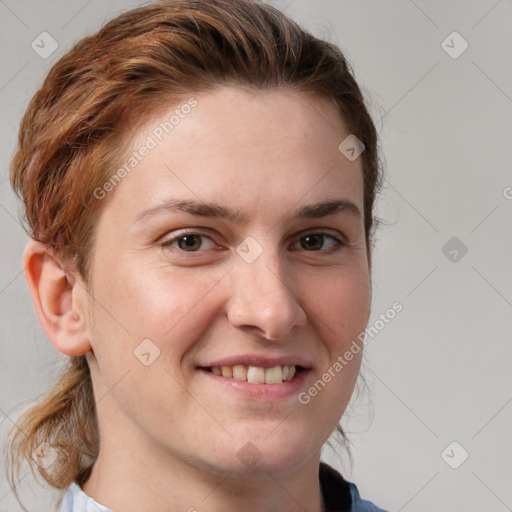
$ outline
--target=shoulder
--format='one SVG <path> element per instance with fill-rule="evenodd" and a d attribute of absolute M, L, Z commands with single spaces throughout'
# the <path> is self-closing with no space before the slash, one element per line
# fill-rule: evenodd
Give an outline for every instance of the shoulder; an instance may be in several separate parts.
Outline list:
<path fill-rule="evenodd" d="M 351 512 L 388 512 L 378 507 L 370 501 L 364 500 L 361 499 L 358 489 L 354 483 L 350 483 L 350 489 L 352 500 L 352 507 Z"/>
<path fill-rule="evenodd" d="M 356 485 L 344 479 L 340 473 L 326 463 L 322 462 L 320 464 L 319 476 L 321 488 L 327 512 L 387 512 L 368 501 L 362 499 Z"/>
<path fill-rule="evenodd" d="M 74 483 L 68 487 L 58 505 L 56 512 L 111 512 L 111 511 L 91 498 L 82 490 L 78 484 Z"/>

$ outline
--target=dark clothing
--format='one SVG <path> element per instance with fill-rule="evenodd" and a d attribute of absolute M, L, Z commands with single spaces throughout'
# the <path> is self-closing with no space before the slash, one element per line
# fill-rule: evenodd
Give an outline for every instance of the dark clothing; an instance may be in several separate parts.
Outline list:
<path fill-rule="evenodd" d="M 325 512 L 387 512 L 372 503 L 361 499 L 356 485 L 344 479 L 339 472 L 324 462 L 320 462 L 319 475 L 320 485 L 325 508 Z"/>

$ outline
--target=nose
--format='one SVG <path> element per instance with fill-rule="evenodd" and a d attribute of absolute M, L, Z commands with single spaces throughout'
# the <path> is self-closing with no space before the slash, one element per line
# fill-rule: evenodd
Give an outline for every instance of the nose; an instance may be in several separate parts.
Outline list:
<path fill-rule="evenodd" d="M 232 294 L 228 303 L 228 319 L 233 326 L 247 331 L 251 331 L 262 337 L 272 340 L 286 340 L 292 328 L 304 326 L 307 321 L 306 313 L 294 290 L 295 281 L 294 276 L 289 273 L 274 251 L 265 249 L 259 257 L 250 264 L 240 258 L 231 273 L 232 283 Z"/>

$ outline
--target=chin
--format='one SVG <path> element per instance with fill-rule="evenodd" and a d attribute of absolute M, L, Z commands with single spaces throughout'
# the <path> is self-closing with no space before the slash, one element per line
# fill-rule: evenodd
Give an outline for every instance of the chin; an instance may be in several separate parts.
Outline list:
<path fill-rule="evenodd" d="M 275 431 L 270 430 L 264 434 L 257 437 L 251 436 L 246 436 L 232 445 L 235 449 L 235 471 L 254 473 L 261 472 L 286 473 L 303 465 L 317 450 L 309 446 L 311 442 L 311 435 L 302 437 L 296 432 L 288 436 L 284 430 L 280 435 Z"/>
<path fill-rule="evenodd" d="M 249 441 L 240 443 L 233 442 L 223 448 L 225 453 L 221 453 L 222 447 L 218 444 L 212 458 L 194 457 L 188 460 L 195 466 L 209 473 L 216 474 L 223 478 L 227 477 L 236 479 L 257 478 L 268 480 L 268 473 L 277 476 L 292 473 L 301 467 L 320 451 L 313 449 L 309 452 L 306 448 L 306 443 L 299 443 L 295 446 L 290 445 L 278 447 L 268 441 L 265 446 L 262 441 L 257 445 Z"/>

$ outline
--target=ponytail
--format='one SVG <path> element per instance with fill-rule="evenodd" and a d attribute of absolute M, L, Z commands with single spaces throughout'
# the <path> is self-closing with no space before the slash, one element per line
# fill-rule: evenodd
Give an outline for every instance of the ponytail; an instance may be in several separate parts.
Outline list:
<path fill-rule="evenodd" d="M 18 418 L 9 432 L 6 456 L 9 482 L 19 502 L 16 484 L 19 480 L 23 461 L 27 462 L 31 472 L 35 478 L 41 477 L 53 488 L 64 490 L 74 482 L 81 484 L 86 480 L 99 453 L 99 433 L 94 395 L 90 373 L 86 355 L 70 357 L 67 369 L 60 377 L 56 385 Z"/>

